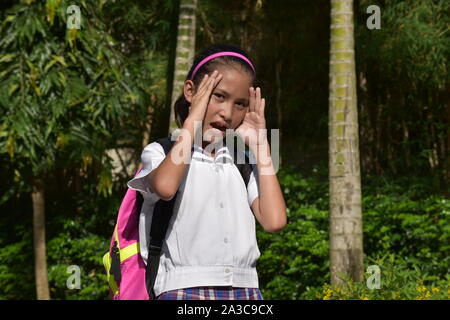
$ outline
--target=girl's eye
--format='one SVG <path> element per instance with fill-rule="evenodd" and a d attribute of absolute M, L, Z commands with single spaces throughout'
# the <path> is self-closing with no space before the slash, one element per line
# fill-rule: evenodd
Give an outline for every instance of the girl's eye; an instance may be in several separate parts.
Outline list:
<path fill-rule="evenodd" d="M 223 95 L 217 93 L 213 94 L 220 99 L 224 97 Z"/>

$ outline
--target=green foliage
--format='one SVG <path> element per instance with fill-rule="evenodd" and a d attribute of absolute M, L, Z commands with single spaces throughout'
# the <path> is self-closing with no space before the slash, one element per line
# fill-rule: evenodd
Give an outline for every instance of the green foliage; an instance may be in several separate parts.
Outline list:
<path fill-rule="evenodd" d="M 305 295 L 305 299 L 342 300 L 445 300 L 450 299 L 450 276 L 446 275 L 431 281 L 424 279 L 424 273 L 419 264 L 409 262 L 392 254 L 388 254 L 382 257 L 378 257 L 373 259 L 369 258 L 365 265 L 366 269 L 371 265 L 377 265 L 380 269 L 379 288 L 373 286 L 373 273 L 367 273 L 364 281 L 357 283 L 347 279 L 343 285 L 339 286 L 332 286 L 327 282 L 321 287 L 315 288 Z"/>
<path fill-rule="evenodd" d="M 413 170 L 418 175 L 434 176 L 428 183 L 441 185 L 441 190 L 449 190 L 449 149 L 445 142 L 448 136 L 448 64 L 450 53 L 450 33 L 448 28 L 450 21 L 450 2 L 445 0 L 430 1 L 426 0 L 409 1 L 405 0 L 355 0 L 355 53 L 358 82 L 358 96 L 361 158 L 363 171 L 385 176 L 386 171 L 399 177 L 408 176 Z M 369 30 L 365 24 L 370 14 L 365 12 L 370 5 L 379 5 L 381 13 L 381 29 Z"/>
<path fill-rule="evenodd" d="M 420 297 L 437 299 L 446 298 L 450 269 L 449 251 L 450 227 L 450 201 L 441 196 L 427 194 L 424 190 L 430 191 L 420 184 L 420 180 L 408 185 L 393 182 L 388 179 L 368 179 L 365 183 L 366 188 L 363 197 L 363 214 L 365 269 L 370 265 L 379 265 L 382 273 L 382 286 L 380 290 L 373 291 L 368 289 L 365 282 L 357 284 L 349 281 L 347 290 L 329 288 L 329 251 L 328 218 L 328 182 L 323 180 L 325 171 L 315 168 L 311 177 L 306 177 L 289 169 L 278 174 L 285 196 L 288 209 L 288 224 L 279 234 L 270 234 L 258 229 L 259 248 L 262 254 L 257 266 L 260 277 L 263 296 L 267 299 L 357 299 L 361 298 L 378 299 L 414 299 Z M 425 285 L 427 291 L 417 291 Z"/>
<path fill-rule="evenodd" d="M 48 197 L 47 202 L 47 260 L 49 275 L 49 283 L 52 299 L 105 299 L 109 298 L 105 271 L 102 262 L 102 256 L 108 249 L 118 209 L 124 193 L 124 180 L 116 182 L 111 197 L 98 196 L 96 184 L 90 179 L 82 180 L 82 189 L 77 193 L 70 196 Z M 0 215 L 0 267 L 0 299 L 33 299 L 35 295 L 32 236 L 30 208 L 24 207 L 23 212 L 16 209 L 21 207 L 20 203 L 26 203 L 23 198 L 4 210 L 14 210 L 16 216 L 8 215 Z M 68 271 L 68 267 L 74 265 L 80 267 L 81 285 L 80 289 L 68 289 L 67 280 L 72 275 Z"/>
<path fill-rule="evenodd" d="M 0 154 L 10 155 L 3 158 L 16 163 L 23 162 L 30 170 L 21 172 L 24 178 L 43 176 L 57 166 L 66 166 L 72 163 L 80 162 L 88 155 L 93 157 L 108 169 L 108 158 L 104 157 L 105 150 L 116 144 L 118 139 L 130 133 L 129 124 L 136 116 L 145 114 L 145 103 L 148 99 L 128 70 L 127 59 L 118 51 L 116 42 L 106 31 L 104 23 L 95 14 L 101 4 L 90 1 L 82 3 L 83 18 L 80 30 L 66 28 L 66 11 L 69 1 L 51 1 L 46 4 L 38 2 L 29 5 L 22 3 L 14 5 L 8 10 L 0 31 L 0 106 L 0 115 L 2 122 L 0 138 Z M 113 136 L 113 132 L 121 133 Z"/>
<path fill-rule="evenodd" d="M 74 299 L 78 300 L 93 299 L 108 299 L 108 288 L 105 271 L 102 261 L 103 254 L 108 251 L 112 232 L 119 206 L 123 196 L 125 182 L 121 180 L 115 184 L 110 197 L 98 196 L 95 184 L 84 184 L 80 193 L 73 197 L 70 203 L 56 198 L 53 203 L 51 215 L 55 216 L 51 224 L 56 228 L 50 228 L 49 232 L 51 236 L 47 246 L 49 269 L 49 279 L 52 299 Z M 73 265 L 80 267 L 80 289 L 68 289 L 66 284 L 68 277 L 72 274 L 68 273 L 67 268 Z M 77 212 L 75 216 L 70 212 Z"/>
<path fill-rule="evenodd" d="M 389 252 L 416 262 L 427 262 L 423 266 L 423 271 L 429 273 L 429 277 L 449 274 L 450 258 L 448 254 L 450 250 L 450 200 L 437 196 L 432 196 L 428 198 L 415 201 L 406 196 L 390 195 L 374 195 L 364 197 L 363 202 L 364 210 L 364 220 L 368 222 L 364 226 L 364 233 L 371 236 L 365 237 L 365 251 L 375 255 Z"/>
<path fill-rule="evenodd" d="M 418 87 L 423 86 L 443 89 L 448 82 L 447 64 L 450 53 L 450 37 L 448 33 L 448 27 L 450 20 L 448 13 L 450 9 L 449 1 L 442 0 L 435 1 L 421 0 L 412 1 L 387 0 L 383 1 L 361 0 L 358 6 L 359 27 L 358 40 L 364 49 L 363 54 L 365 59 L 378 61 L 383 71 L 382 77 L 403 83 L 410 81 L 413 86 Z M 381 10 L 381 29 L 374 32 L 367 32 L 365 20 L 368 16 L 365 11 L 369 5 L 379 5 Z"/>
<path fill-rule="evenodd" d="M 105 271 L 103 266 L 101 253 L 107 252 L 109 248 L 109 241 L 103 237 L 94 234 L 90 234 L 82 238 L 78 237 L 72 239 L 68 237 L 66 231 L 53 238 L 48 244 L 48 260 L 52 263 L 49 269 L 49 281 L 51 284 L 51 296 L 55 299 L 83 300 L 88 299 L 106 299 L 108 292 L 108 288 Z M 67 284 L 68 277 L 72 274 L 67 269 L 72 265 L 80 268 L 80 289 L 68 289 Z"/>
<path fill-rule="evenodd" d="M 33 260 L 33 250 L 30 244 L 32 240 L 29 232 L 23 235 L 23 239 L 16 240 L 14 243 L 6 245 L 4 241 L 0 241 L 0 267 L 0 300 L 17 299 L 29 299 L 35 296 L 34 277 L 34 272 L 33 265 L 29 262 Z"/>

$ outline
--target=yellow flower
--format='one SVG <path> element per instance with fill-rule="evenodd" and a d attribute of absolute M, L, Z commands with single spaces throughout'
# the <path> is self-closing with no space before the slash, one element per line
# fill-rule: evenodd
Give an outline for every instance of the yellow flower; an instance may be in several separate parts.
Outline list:
<path fill-rule="evenodd" d="M 332 289 L 328 288 L 327 288 L 323 290 L 324 295 L 323 300 L 330 300 L 330 298 L 332 294 Z"/>
<path fill-rule="evenodd" d="M 426 292 L 427 291 L 426 287 L 422 286 L 420 286 L 417 290 L 420 292 Z"/>
<path fill-rule="evenodd" d="M 359 300 L 369 300 L 368 297 L 363 297 Z"/>
<path fill-rule="evenodd" d="M 435 293 L 437 293 L 441 290 L 438 288 L 432 288 L 432 292 Z"/>

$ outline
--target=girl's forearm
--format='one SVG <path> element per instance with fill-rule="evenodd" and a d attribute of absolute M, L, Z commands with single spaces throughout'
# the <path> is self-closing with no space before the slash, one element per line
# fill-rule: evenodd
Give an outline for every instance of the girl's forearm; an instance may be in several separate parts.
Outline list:
<path fill-rule="evenodd" d="M 256 158 L 256 162 L 258 170 L 259 186 L 260 187 L 259 194 L 259 209 L 262 221 L 266 225 L 271 226 L 271 229 L 279 229 L 283 228 L 287 221 L 286 212 L 286 207 L 281 188 L 274 169 L 272 159 L 270 153 L 270 147 L 268 143 L 263 144 L 252 150 Z"/>
<path fill-rule="evenodd" d="M 152 189 L 161 199 L 168 200 L 172 198 L 178 190 L 186 171 L 188 164 L 190 163 L 191 153 L 194 137 L 194 122 L 188 117 L 184 122 L 179 136 L 168 154 L 158 167 L 149 174 L 149 182 Z"/>

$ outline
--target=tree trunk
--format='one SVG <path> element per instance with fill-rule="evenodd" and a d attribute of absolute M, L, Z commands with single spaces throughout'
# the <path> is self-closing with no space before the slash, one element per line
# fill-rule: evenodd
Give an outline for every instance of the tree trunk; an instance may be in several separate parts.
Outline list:
<path fill-rule="evenodd" d="M 175 119 L 174 104 L 182 90 L 185 79 L 186 76 L 192 63 L 195 52 L 196 19 L 197 0 L 180 0 L 180 4 L 177 41 L 175 63 L 172 92 L 169 131 L 170 135 L 177 127 Z"/>
<path fill-rule="evenodd" d="M 331 5 L 330 83 L 329 114 L 329 167 L 330 189 L 330 247 L 331 281 L 332 285 L 341 285 L 344 277 L 349 277 L 356 282 L 363 281 L 363 254 L 360 171 L 357 104 L 354 50 L 353 0 L 332 0 Z"/>
<path fill-rule="evenodd" d="M 50 300 L 48 279 L 48 275 L 46 257 L 45 223 L 45 201 L 44 186 L 41 180 L 38 179 L 33 182 L 32 198 L 33 212 L 33 237 L 34 243 L 35 265 L 36 293 L 38 300 Z"/>

